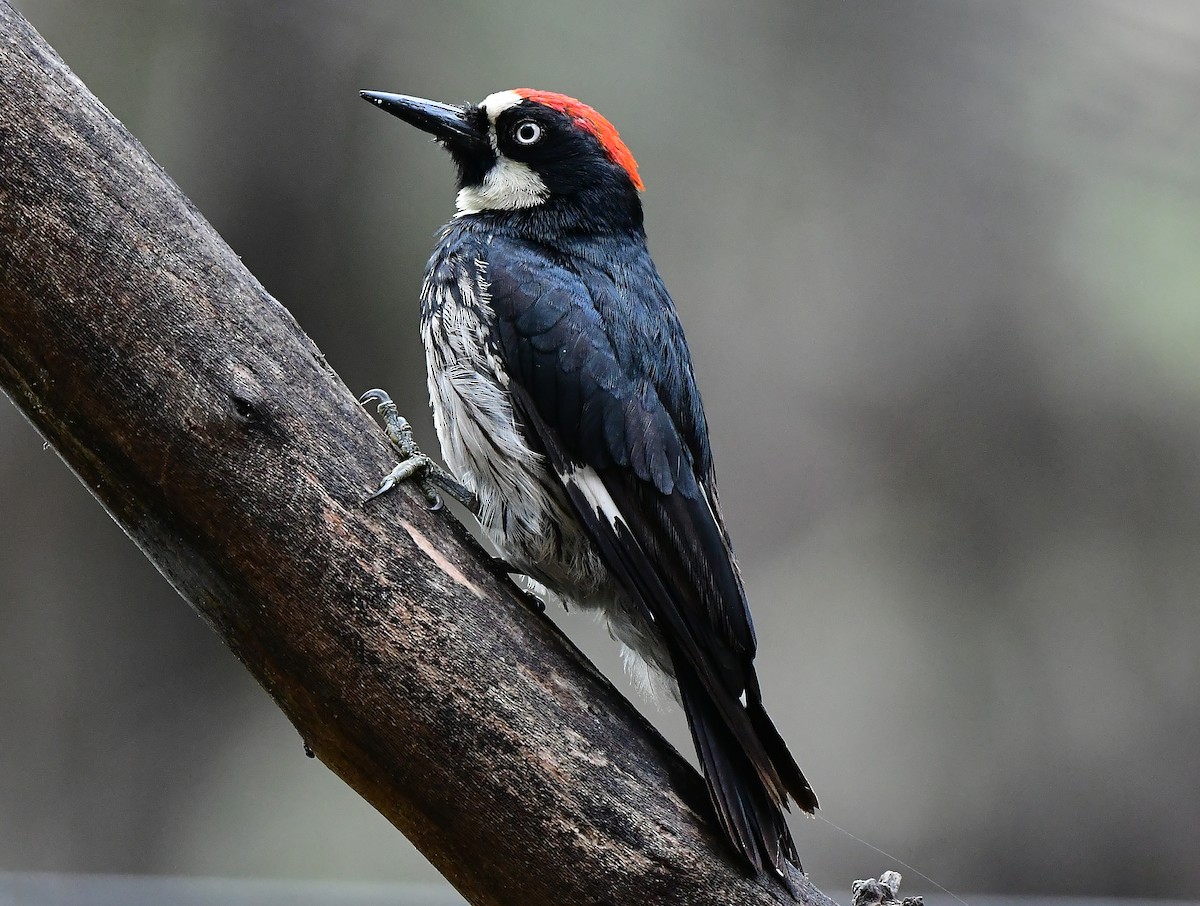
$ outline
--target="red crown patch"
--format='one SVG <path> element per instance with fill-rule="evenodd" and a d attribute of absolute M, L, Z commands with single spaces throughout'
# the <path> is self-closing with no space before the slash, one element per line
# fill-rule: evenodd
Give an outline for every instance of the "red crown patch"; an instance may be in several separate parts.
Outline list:
<path fill-rule="evenodd" d="M 520 88 L 514 92 L 523 98 L 546 106 L 565 114 L 590 133 L 601 143 L 612 161 L 624 169 L 636 189 L 643 190 L 644 185 L 639 175 L 636 161 L 629 149 L 621 139 L 616 129 L 609 121 L 593 108 L 572 97 L 552 92 Z"/>

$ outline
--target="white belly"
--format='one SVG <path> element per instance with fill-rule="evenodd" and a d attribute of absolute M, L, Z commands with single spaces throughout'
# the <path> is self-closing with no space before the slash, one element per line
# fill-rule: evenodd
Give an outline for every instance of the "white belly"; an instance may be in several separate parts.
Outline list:
<path fill-rule="evenodd" d="M 477 494 L 480 504 L 478 521 L 500 556 L 559 593 L 575 598 L 581 592 L 584 597 L 608 581 L 608 574 L 591 543 L 583 533 L 549 462 L 526 442 L 517 423 L 509 393 L 507 374 L 485 342 L 485 327 L 468 307 L 444 303 L 421 325 L 427 355 L 429 398 L 444 460 L 459 480 Z"/>
<path fill-rule="evenodd" d="M 458 304 L 446 293 L 423 319 L 422 333 L 427 359 L 430 401 L 444 461 L 460 482 L 476 494 L 479 501 L 478 521 L 500 557 L 571 606 L 603 611 L 613 636 L 621 642 L 626 668 L 642 691 L 659 700 L 674 684 L 661 681 L 671 673 L 670 660 L 657 634 L 618 587 L 596 549 L 583 530 L 550 463 L 524 439 L 513 410 L 506 370 L 487 345 L 487 328 L 470 308 Z"/>

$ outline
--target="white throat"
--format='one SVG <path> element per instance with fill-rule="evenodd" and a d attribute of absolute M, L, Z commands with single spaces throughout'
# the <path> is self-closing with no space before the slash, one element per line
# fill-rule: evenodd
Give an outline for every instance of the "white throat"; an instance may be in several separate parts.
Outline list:
<path fill-rule="evenodd" d="M 479 212 L 485 210 L 512 210 L 531 207 L 544 202 L 549 195 L 549 191 L 539 176 L 525 164 L 498 155 L 496 164 L 489 170 L 481 184 L 461 189 L 455 199 L 459 215 Z"/>

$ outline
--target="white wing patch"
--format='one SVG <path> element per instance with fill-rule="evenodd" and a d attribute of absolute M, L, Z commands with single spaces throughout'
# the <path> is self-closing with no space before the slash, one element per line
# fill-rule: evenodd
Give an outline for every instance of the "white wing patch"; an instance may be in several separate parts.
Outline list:
<path fill-rule="evenodd" d="M 575 486 L 580 490 L 590 505 L 594 507 L 598 514 L 610 522 L 613 526 L 626 525 L 626 521 L 596 471 L 591 466 L 578 466 L 563 474 L 562 479 L 566 484 Z"/>

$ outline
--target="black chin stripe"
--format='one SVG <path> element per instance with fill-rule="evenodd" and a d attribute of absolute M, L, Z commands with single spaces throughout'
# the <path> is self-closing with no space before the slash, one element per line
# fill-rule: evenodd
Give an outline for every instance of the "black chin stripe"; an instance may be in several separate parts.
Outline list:
<path fill-rule="evenodd" d="M 480 185 L 489 171 L 497 162 L 497 155 L 488 142 L 480 142 L 479 146 L 469 151 L 452 148 L 449 149 L 458 173 L 458 189 Z M 464 111 L 464 116 L 473 130 L 481 136 L 486 136 L 490 128 L 490 124 L 483 108 L 476 105 L 468 105 Z"/>

